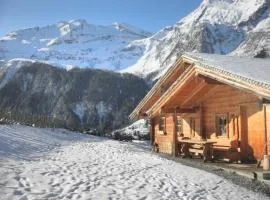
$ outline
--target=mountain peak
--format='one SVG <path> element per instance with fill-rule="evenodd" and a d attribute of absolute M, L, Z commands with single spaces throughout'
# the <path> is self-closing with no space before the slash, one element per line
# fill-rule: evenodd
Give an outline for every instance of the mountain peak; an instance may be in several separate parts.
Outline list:
<path fill-rule="evenodd" d="M 147 41 L 147 46 L 144 55 L 139 59 L 137 63 L 124 70 L 152 80 L 158 79 L 175 61 L 181 54 L 187 51 L 218 54 L 230 54 L 254 56 L 263 54 L 265 56 L 270 55 L 269 27 L 270 23 L 270 0 L 204 0 L 199 7 L 187 16 L 179 21 L 176 25 L 163 29 L 157 33 Z"/>
<path fill-rule="evenodd" d="M 208 4 L 220 2 L 233 3 L 234 1 L 238 1 L 236 0 L 204 0 L 203 3 L 210 3 Z"/>
<path fill-rule="evenodd" d="M 115 29 L 119 30 L 123 29 L 123 28 L 122 24 L 118 22 L 114 22 L 113 25 Z"/>
<path fill-rule="evenodd" d="M 89 25 L 85 19 L 71 19 L 73 20 L 65 21 L 61 21 L 57 23 L 57 25 L 59 28 L 67 25 L 76 27 L 85 26 Z"/>
<path fill-rule="evenodd" d="M 216 3 L 222 3 L 220 2 L 225 3 L 248 3 L 252 4 L 254 3 L 258 4 L 256 3 L 261 3 L 266 1 L 268 0 L 203 0 L 203 3 L 211 4 Z"/>
<path fill-rule="evenodd" d="M 152 35 L 152 33 L 145 31 L 132 25 L 125 23 L 114 22 L 113 25 L 113 26 L 116 30 L 129 32 L 132 33 L 139 35 L 145 36 L 146 37 L 150 37 L 148 36 Z"/>
<path fill-rule="evenodd" d="M 116 70 L 129 66 L 137 61 L 138 57 L 143 54 L 143 48 L 129 48 L 128 45 L 135 40 L 140 40 L 150 36 L 150 33 L 130 25 L 123 23 L 117 23 L 108 26 L 88 24 L 88 22 L 84 19 L 74 19 L 76 20 L 64 21 L 50 25 L 23 29 L 12 32 L 3 37 L 0 37 L 0 59 L 6 60 L 6 61 L 17 57 L 35 59 L 48 61 L 48 63 L 62 67 L 77 66 L 83 68 L 98 68 Z"/>
<path fill-rule="evenodd" d="M 84 24 L 88 24 L 86 20 L 84 19 L 74 19 L 69 21 L 70 24 L 79 25 Z"/>

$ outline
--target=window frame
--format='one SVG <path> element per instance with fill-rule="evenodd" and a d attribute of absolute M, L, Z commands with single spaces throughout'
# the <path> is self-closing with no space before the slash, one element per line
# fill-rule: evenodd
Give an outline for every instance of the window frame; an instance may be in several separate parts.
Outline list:
<path fill-rule="evenodd" d="M 166 117 L 164 116 L 160 116 L 158 123 L 158 129 L 160 134 L 165 134 L 166 132 Z"/>
<path fill-rule="evenodd" d="M 216 137 L 221 137 L 226 138 L 224 137 L 228 138 L 229 136 L 229 117 L 228 113 L 224 113 L 220 114 L 216 114 L 215 117 L 216 134 Z M 220 123 L 220 119 L 223 117 L 227 118 L 226 119 L 226 124 L 218 124 Z M 221 126 L 225 126 L 226 130 L 226 131 L 227 132 L 223 133 Z"/>

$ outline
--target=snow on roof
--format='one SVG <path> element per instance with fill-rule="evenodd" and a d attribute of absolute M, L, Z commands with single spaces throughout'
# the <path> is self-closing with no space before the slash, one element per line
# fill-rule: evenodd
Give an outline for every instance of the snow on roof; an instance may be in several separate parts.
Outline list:
<path fill-rule="evenodd" d="M 210 54 L 202 53 L 185 53 L 184 56 L 195 60 L 195 64 L 197 64 L 201 67 L 210 69 L 230 76 L 234 78 L 243 80 L 261 87 L 270 89 L 270 59 L 252 58 L 243 57 L 239 57 L 223 55 Z"/>

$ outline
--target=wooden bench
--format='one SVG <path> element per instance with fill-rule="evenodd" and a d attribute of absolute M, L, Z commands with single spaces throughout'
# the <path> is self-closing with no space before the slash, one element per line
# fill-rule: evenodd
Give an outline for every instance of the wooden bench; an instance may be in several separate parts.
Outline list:
<path fill-rule="evenodd" d="M 192 145 L 190 145 L 189 150 L 190 153 L 193 153 L 197 155 L 199 154 L 203 154 L 204 152 L 203 146 L 202 145 L 194 144 Z"/>
<path fill-rule="evenodd" d="M 214 151 L 228 151 L 232 148 L 230 146 L 216 145 L 213 146 Z"/>
<path fill-rule="evenodd" d="M 230 146 L 226 145 L 215 144 L 213 147 L 213 148 L 215 159 L 218 159 L 230 162 L 234 162 L 234 161 L 238 162 L 240 159 L 240 148 Z"/>

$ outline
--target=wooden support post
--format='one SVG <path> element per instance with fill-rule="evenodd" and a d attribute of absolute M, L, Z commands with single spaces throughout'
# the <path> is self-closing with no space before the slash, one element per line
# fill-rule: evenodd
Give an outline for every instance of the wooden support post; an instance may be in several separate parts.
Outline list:
<path fill-rule="evenodd" d="M 248 134 L 247 114 L 247 110 L 246 106 L 242 106 L 241 104 L 240 109 L 240 128 L 239 134 L 240 133 L 239 139 L 240 137 L 240 146 L 241 152 L 240 157 L 241 155 L 241 160 L 242 160 L 248 156 L 247 148 L 248 142 L 247 134 Z"/>
<path fill-rule="evenodd" d="M 200 119 L 200 137 L 204 139 L 208 138 L 206 137 L 208 136 L 204 135 L 203 126 L 203 113 L 202 102 L 200 105 L 199 115 Z"/>
<path fill-rule="evenodd" d="M 270 106 L 269 104 L 265 104 L 264 106 L 264 110 L 265 126 L 265 142 L 266 146 L 265 151 L 265 155 L 270 155 L 270 112 L 269 114 L 270 110 Z"/>
<path fill-rule="evenodd" d="M 177 132 L 176 125 L 177 121 L 176 108 L 173 115 L 173 127 L 172 142 L 172 155 L 175 157 L 177 154 Z"/>
<path fill-rule="evenodd" d="M 264 155 L 267 155 L 268 153 L 268 143 L 267 145 L 268 141 L 267 126 L 267 117 L 266 112 L 267 110 L 266 105 L 263 105 L 264 119 L 264 138 L 265 146 L 263 152 L 264 150 Z"/>
<path fill-rule="evenodd" d="M 154 145 L 155 137 L 154 127 L 154 123 L 153 119 L 151 119 L 149 120 L 150 124 L 150 128 L 149 126 L 150 130 L 150 141 L 151 145 Z"/>

